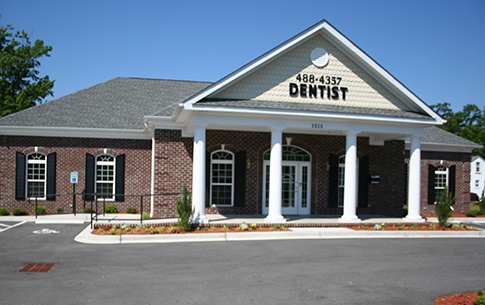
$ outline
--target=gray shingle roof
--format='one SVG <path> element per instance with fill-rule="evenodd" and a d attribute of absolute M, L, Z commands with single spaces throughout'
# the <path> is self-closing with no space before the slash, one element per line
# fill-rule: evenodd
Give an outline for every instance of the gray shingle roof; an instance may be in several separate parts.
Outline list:
<path fill-rule="evenodd" d="M 179 103 L 213 83 L 205 82 L 199 82 L 132 78 L 116 78 L 108 81 L 60 98 L 25 110 L 0 119 L 0 126 L 22 126 L 55 127 L 94 128 L 121 129 L 142 129 L 145 115 L 171 116 L 173 112 Z"/>
<path fill-rule="evenodd" d="M 268 109 L 272 110 L 281 109 L 286 110 L 307 111 L 327 113 L 355 114 L 364 115 L 371 115 L 405 118 L 431 119 L 429 116 L 412 112 L 397 110 L 379 109 L 341 106 L 317 104 L 313 103 L 311 104 L 280 102 L 272 102 L 252 100 L 216 100 L 208 99 L 197 102 L 197 105 L 205 105 L 230 107 L 239 108 L 247 108 Z"/>
<path fill-rule="evenodd" d="M 421 143 L 432 144 L 441 144 L 457 146 L 475 146 L 479 149 L 481 146 L 473 142 L 437 127 L 434 126 L 432 127 L 425 128 L 425 135 L 421 138 Z"/>

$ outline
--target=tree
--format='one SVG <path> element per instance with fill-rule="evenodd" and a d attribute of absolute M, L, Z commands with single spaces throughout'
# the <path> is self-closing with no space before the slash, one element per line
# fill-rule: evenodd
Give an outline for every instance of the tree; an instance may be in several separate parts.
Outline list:
<path fill-rule="evenodd" d="M 482 110 L 476 105 L 472 104 L 468 104 L 464 106 L 462 111 L 454 113 L 450 107 L 450 103 L 439 103 L 430 107 L 439 114 L 446 122 L 440 128 L 481 145 L 483 145 L 481 149 L 474 150 L 473 154 L 485 157 L 485 106 Z"/>
<path fill-rule="evenodd" d="M 14 28 L 11 24 L 6 26 L 0 26 L 0 117 L 34 106 L 38 103 L 42 103 L 43 99 L 48 95 L 53 95 L 52 89 L 55 81 L 51 81 L 48 76 L 40 77 L 38 69 L 40 65 L 39 59 L 44 56 L 49 57 L 49 53 L 53 48 L 50 46 L 46 46 L 42 40 L 36 40 L 32 44 L 26 31 L 18 31 L 14 33 Z"/>

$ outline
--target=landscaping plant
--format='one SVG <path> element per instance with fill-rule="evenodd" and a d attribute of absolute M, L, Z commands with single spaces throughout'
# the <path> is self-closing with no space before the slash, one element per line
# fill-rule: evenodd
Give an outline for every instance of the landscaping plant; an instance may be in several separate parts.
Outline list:
<path fill-rule="evenodd" d="M 475 299 L 473 304 L 476 305 L 485 305 L 485 289 L 483 290 L 478 290 L 477 293 L 478 293 L 478 297 Z"/>
<path fill-rule="evenodd" d="M 9 212 L 7 208 L 0 208 L 0 216 L 8 216 L 9 214 Z"/>
<path fill-rule="evenodd" d="M 15 208 L 12 210 L 12 214 L 15 216 L 17 216 L 28 215 L 28 211 L 25 208 L 21 207 L 19 208 Z"/>
<path fill-rule="evenodd" d="M 455 200 L 454 196 L 453 196 L 449 193 L 447 188 L 445 188 L 443 192 L 439 194 L 439 195 L 436 200 L 435 209 L 436 215 L 437 213 L 438 221 L 439 225 L 444 227 L 449 225 L 448 224 L 448 220 L 452 215 L 452 205 L 454 205 Z"/>
<path fill-rule="evenodd" d="M 118 213 L 118 210 L 116 206 L 114 205 L 107 205 L 106 207 L 105 205 L 104 212 L 107 213 Z"/>
<path fill-rule="evenodd" d="M 178 219 L 177 223 L 180 229 L 185 232 L 190 231 L 192 227 L 193 215 L 193 211 L 190 196 L 188 193 L 186 183 L 184 183 L 183 192 L 181 196 L 177 198 L 176 202 L 176 206 L 178 215 Z"/>
<path fill-rule="evenodd" d="M 478 203 L 480 210 L 480 215 L 485 215 L 485 193 L 484 195 L 483 193 L 481 198 L 478 202 Z"/>
<path fill-rule="evenodd" d="M 34 208 L 34 213 L 36 210 L 37 214 L 38 215 L 45 215 L 47 210 L 46 206 L 40 205 L 42 206 L 37 206 L 37 208 Z"/>

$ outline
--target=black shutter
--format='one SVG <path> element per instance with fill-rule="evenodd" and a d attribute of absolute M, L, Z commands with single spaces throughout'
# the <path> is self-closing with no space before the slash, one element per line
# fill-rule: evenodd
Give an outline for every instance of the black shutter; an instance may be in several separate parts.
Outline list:
<path fill-rule="evenodd" d="M 115 167 L 116 165 L 115 172 L 115 201 L 124 201 L 125 185 L 125 156 L 124 154 L 117 157 L 116 156 Z"/>
<path fill-rule="evenodd" d="M 235 156 L 235 163 L 234 196 L 234 207 L 245 207 L 245 193 L 246 171 L 246 151 L 238 151 Z"/>
<path fill-rule="evenodd" d="M 16 199 L 19 200 L 25 199 L 26 191 L 25 192 L 26 180 L 26 176 L 25 178 L 26 170 L 25 168 L 26 164 L 26 156 L 23 154 L 17 151 L 16 156 Z"/>
<path fill-rule="evenodd" d="M 404 163 L 403 167 L 404 173 L 404 184 L 403 182 L 404 189 L 404 193 L 403 191 L 404 196 L 404 200 L 403 202 L 407 203 L 408 199 L 408 187 L 409 183 L 408 176 L 409 178 L 408 169 L 408 164 Z"/>
<path fill-rule="evenodd" d="M 368 156 L 364 156 L 359 159 L 359 184 L 358 203 L 358 207 L 361 208 L 367 208 L 368 206 L 368 199 L 369 177 L 369 156 L 367 155 Z"/>
<path fill-rule="evenodd" d="M 94 199 L 94 195 L 93 197 L 95 182 L 95 159 L 94 155 L 86 154 L 86 158 L 85 177 L 85 193 L 88 194 L 84 196 L 84 200 L 89 201 L 95 200 Z"/>
<path fill-rule="evenodd" d="M 335 154 L 330 154 L 329 157 L 329 168 L 330 166 L 329 173 L 329 207 L 338 207 L 338 178 L 339 160 L 338 156 L 334 155 Z"/>
<path fill-rule="evenodd" d="M 449 167 L 448 175 L 449 173 L 448 182 L 448 189 L 451 196 L 455 196 L 456 180 L 456 166 L 454 165 L 452 166 Z"/>
<path fill-rule="evenodd" d="M 210 207 L 210 194 L 211 190 L 210 188 L 211 184 L 210 180 L 211 174 L 211 155 L 209 151 L 206 151 L 206 182 L 205 180 L 206 190 L 205 207 Z"/>
<path fill-rule="evenodd" d="M 46 199 L 49 200 L 55 200 L 56 188 L 56 153 L 52 153 L 47 155 L 47 188 Z"/>
<path fill-rule="evenodd" d="M 432 165 L 430 163 L 428 166 L 428 204 L 434 204 L 435 202 L 435 172 L 436 168 Z"/>

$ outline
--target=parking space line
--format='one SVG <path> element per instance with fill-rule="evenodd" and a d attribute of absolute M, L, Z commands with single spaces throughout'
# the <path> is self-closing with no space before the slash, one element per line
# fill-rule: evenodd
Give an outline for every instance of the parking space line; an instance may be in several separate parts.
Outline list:
<path fill-rule="evenodd" d="M 28 221 L 24 221 L 20 222 L 16 224 L 9 226 L 10 225 L 0 224 L 1 226 L 5 226 L 7 228 L 1 229 L 0 228 L 0 233 L 12 228 L 19 226 L 27 222 Z"/>

